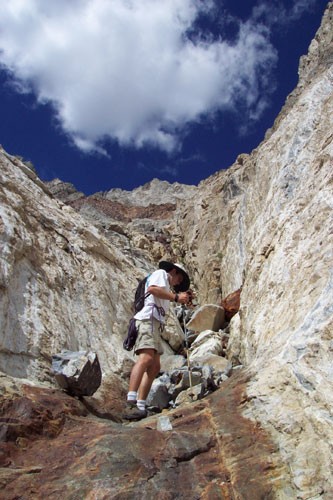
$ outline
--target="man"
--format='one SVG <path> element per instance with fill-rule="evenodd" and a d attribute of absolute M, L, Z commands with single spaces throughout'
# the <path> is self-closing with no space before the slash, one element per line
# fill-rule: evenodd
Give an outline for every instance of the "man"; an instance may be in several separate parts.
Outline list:
<path fill-rule="evenodd" d="M 132 369 L 127 397 L 128 408 L 122 418 L 129 420 L 139 420 L 147 416 L 146 405 L 146 400 L 153 382 L 160 370 L 160 356 L 163 352 L 160 334 L 164 327 L 165 316 L 169 308 L 170 301 L 182 304 L 188 304 L 190 300 L 188 292 L 190 281 L 189 276 L 180 264 L 163 261 L 159 265 L 159 269 L 151 274 L 147 280 L 144 307 L 134 317 L 139 333 L 134 347 L 134 351 L 138 358 Z"/>

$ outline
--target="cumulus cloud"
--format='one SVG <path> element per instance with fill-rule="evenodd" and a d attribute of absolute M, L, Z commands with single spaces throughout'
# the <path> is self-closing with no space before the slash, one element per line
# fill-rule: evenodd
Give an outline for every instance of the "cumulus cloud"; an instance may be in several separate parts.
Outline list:
<path fill-rule="evenodd" d="M 0 0 L 1 11 L 0 24 L 0 63 L 21 87 L 33 91 L 39 102 L 51 102 L 62 128 L 82 151 L 102 151 L 106 140 L 116 140 L 121 145 L 143 146 L 154 145 L 166 151 L 175 151 L 179 146 L 179 139 L 186 126 L 220 110 L 241 111 L 244 121 L 257 119 L 265 107 L 272 86 L 270 76 L 278 56 L 269 40 L 269 30 L 258 20 L 263 11 L 247 21 L 239 24 L 238 35 L 229 41 L 219 36 L 209 37 L 200 34 L 200 16 L 207 15 L 214 7 L 214 1 L 186 0 L 80 0 L 49 2 L 42 0 Z M 300 0 L 294 4 L 299 6 L 312 2 Z M 188 35 L 195 25 L 197 37 Z"/>

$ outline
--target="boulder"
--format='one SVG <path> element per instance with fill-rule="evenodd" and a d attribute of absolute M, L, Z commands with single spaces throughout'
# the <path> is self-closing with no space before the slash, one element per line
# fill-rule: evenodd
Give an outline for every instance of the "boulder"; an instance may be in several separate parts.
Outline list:
<path fill-rule="evenodd" d="M 76 352 L 65 350 L 60 353 L 52 356 L 52 368 L 59 386 L 64 389 L 73 396 L 90 396 L 94 394 L 101 384 L 102 378 L 102 374 L 100 364 L 96 353 L 89 351 L 78 351 Z"/>
<path fill-rule="evenodd" d="M 181 378 L 177 385 L 176 384 L 176 389 L 178 389 L 181 391 L 185 390 L 191 386 L 192 385 L 193 386 L 199 384 L 201 381 L 202 376 L 200 371 L 198 371 L 190 369 L 187 369 L 182 371 Z"/>
<path fill-rule="evenodd" d="M 162 380 L 156 378 L 153 383 L 147 398 L 147 405 L 161 410 L 165 408 L 168 408 L 171 398 L 169 394 L 167 385 L 166 384 L 166 379 Z"/>
<path fill-rule="evenodd" d="M 175 353 L 175 352 L 168 342 L 162 338 L 161 339 L 161 343 L 164 351 L 161 357 L 161 359 L 168 356 L 176 354 Z"/>
<path fill-rule="evenodd" d="M 225 316 L 223 307 L 213 304 L 208 304 L 198 308 L 194 313 L 191 319 L 187 324 L 187 329 L 201 332 L 205 330 L 209 330 L 216 331 L 223 327 L 225 320 Z"/>
<path fill-rule="evenodd" d="M 197 359 L 201 359 L 209 354 L 213 354 L 221 356 L 223 352 L 222 338 L 223 340 L 223 332 L 216 332 L 208 330 L 207 331 L 201 332 L 197 338 L 193 341 L 190 351 L 190 362 L 193 363 Z"/>
<path fill-rule="evenodd" d="M 221 302 L 222 307 L 224 308 L 225 314 L 225 320 L 228 321 L 239 311 L 240 307 L 240 302 L 241 288 L 239 288 L 239 289 L 231 293 L 224 298 Z"/>

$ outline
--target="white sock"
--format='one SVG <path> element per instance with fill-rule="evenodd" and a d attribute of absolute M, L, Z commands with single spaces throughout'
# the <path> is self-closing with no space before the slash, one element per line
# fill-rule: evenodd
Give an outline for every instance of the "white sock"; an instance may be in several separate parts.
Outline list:
<path fill-rule="evenodd" d="M 146 400 L 137 400 L 137 406 L 139 410 L 145 410 L 146 404 Z"/>
<path fill-rule="evenodd" d="M 127 401 L 136 401 L 137 399 L 137 392 L 135 391 L 129 391 L 127 395 Z"/>

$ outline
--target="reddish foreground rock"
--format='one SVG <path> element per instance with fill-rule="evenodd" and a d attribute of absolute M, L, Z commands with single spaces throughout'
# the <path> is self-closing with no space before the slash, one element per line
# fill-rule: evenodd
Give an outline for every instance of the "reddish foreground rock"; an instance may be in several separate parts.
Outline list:
<path fill-rule="evenodd" d="M 266 499 L 275 498 L 275 492 L 285 488 L 288 477 L 274 444 L 264 430 L 241 415 L 247 403 L 246 388 L 247 374 L 238 372 L 216 392 L 205 399 L 168 412 L 173 429 L 166 432 L 156 431 L 158 415 L 130 424 L 119 423 L 91 415 L 82 402 L 59 391 L 23 386 L 20 394 L 5 394 L 1 401 L 2 439 L 1 443 L 0 498 L 8 500 L 21 499 L 137 499 L 158 497 L 163 500 L 182 499 Z M 112 417 L 111 401 L 108 414 Z"/>

